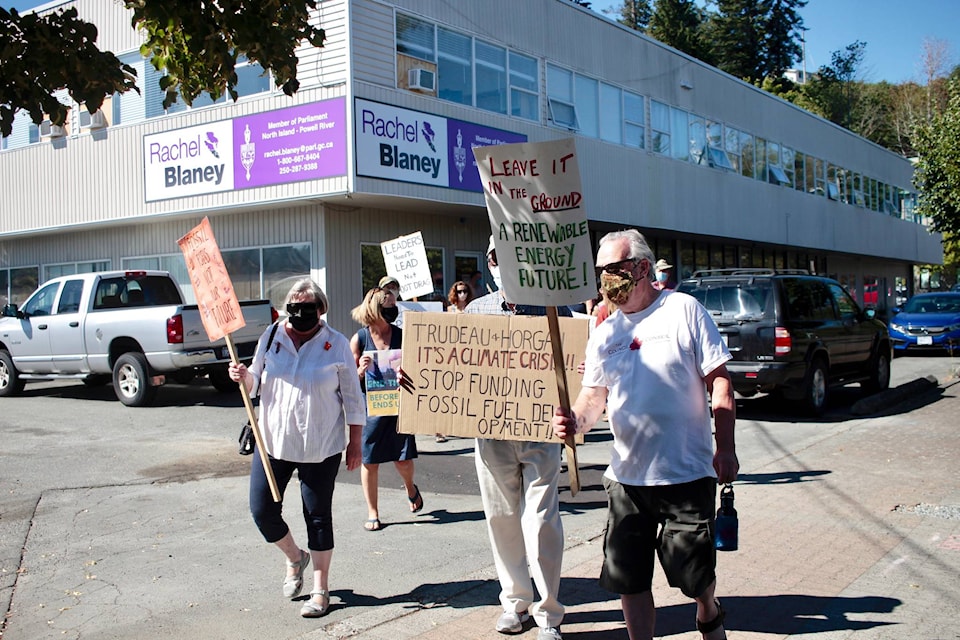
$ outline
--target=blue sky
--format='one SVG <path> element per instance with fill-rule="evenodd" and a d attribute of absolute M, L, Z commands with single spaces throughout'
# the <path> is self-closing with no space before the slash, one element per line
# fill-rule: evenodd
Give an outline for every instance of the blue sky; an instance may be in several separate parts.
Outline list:
<path fill-rule="evenodd" d="M 800 12 L 807 28 L 806 67 L 809 72 L 830 63 L 832 51 L 843 49 L 856 40 L 866 41 L 865 59 L 861 69 L 861 79 L 872 82 L 886 81 L 896 83 L 922 79 L 920 63 L 924 38 L 934 38 L 945 41 L 949 47 L 947 70 L 960 63 L 960 0 L 810 0 Z M 39 5 L 35 0 L 0 0 L 0 6 L 16 8 L 20 10 Z M 605 0 L 593 0 L 592 8 L 598 11 L 621 3 Z"/>

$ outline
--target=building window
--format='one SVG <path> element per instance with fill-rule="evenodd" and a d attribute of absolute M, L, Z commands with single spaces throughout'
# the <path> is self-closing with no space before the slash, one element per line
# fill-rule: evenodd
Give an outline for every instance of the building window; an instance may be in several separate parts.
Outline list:
<path fill-rule="evenodd" d="M 0 269 L 0 300 L 4 304 L 10 303 L 20 304 L 39 286 L 39 269 L 35 267 L 20 267 L 22 268 Z"/>
<path fill-rule="evenodd" d="M 574 130 L 579 130 L 578 117 L 574 99 L 573 72 L 548 64 L 547 69 L 547 89 L 549 113 L 550 120 L 554 125 Z"/>
<path fill-rule="evenodd" d="M 473 88 L 472 45 L 471 38 L 462 34 L 443 28 L 438 28 L 437 36 L 438 66 L 437 78 L 438 96 L 442 99 L 465 105 L 473 105 Z"/>
<path fill-rule="evenodd" d="M 189 108 L 179 95 L 172 105 L 164 109 L 163 104 L 165 93 L 159 86 L 159 81 L 163 74 L 154 68 L 153 63 L 145 62 L 143 66 L 144 82 L 142 87 L 143 95 L 143 105 L 146 118 L 153 118 L 205 107 L 215 104 L 227 103 L 228 93 L 215 100 L 207 93 L 200 94 L 193 101 Z M 258 63 L 248 61 L 243 55 L 239 57 L 235 70 L 238 80 L 235 90 L 239 97 L 247 96 L 270 91 L 271 84 L 270 77 Z M 137 104 L 133 103 L 130 108 L 137 108 Z M 121 106 L 121 121 L 124 120 Z M 129 121 L 136 121 L 135 116 Z"/>
<path fill-rule="evenodd" d="M 707 164 L 707 156 L 706 152 L 707 144 L 707 136 L 705 120 L 691 113 L 688 118 L 688 150 L 689 158 L 696 164 Z"/>
<path fill-rule="evenodd" d="M 600 83 L 599 120 L 599 137 L 603 140 L 619 144 L 621 143 L 623 134 L 622 93 L 618 87 L 605 83 Z"/>
<path fill-rule="evenodd" d="M 574 104 L 576 108 L 578 128 L 579 133 L 590 137 L 597 138 L 599 134 L 599 88 L 597 80 L 574 73 L 574 83 L 575 87 Z"/>
<path fill-rule="evenodd" d="M 670 111 L 669 106 L 651 99 L 651 132 L 652 150 L 656 153 L 666 155 L 670 153 L 671 144 L 670 125 Z"/>
<path fill-rule="evenodd" d="M 785 146 L 781 146 L 781 162 L 780 166 L 787 177 L 789 186 L 794 188 L 795 162 L 795 158 L 796 154 L 794 150 Z"/>
<path fill-rule="evenodd" d="M 476 107 L 486 110 L 507 115 L 507 56 L 504 48 L 487 44 L 478 40 L 475 44 L 476 66 Z"/>
<path fill-rule="evenodd" d="M 436 62 L 434 25 L 414 17 L 398 13 L 396 13 L 396 49 L 400 53 L 432 63 Z"/>
<path fill-rule="evenodd" d="M 539 72 L 537 59 L 510 51 L 509 57 L 510 71 L 510 109 L 511 115 L 533 121 L 540 122 L 539 91 Z"/>
<path fill-rule="evenodd" d="M 627 91 L 623 91 L 623 98 L 624 107 L 623 111 L 624 125 L 623 141 L 625 145 L 643 149 L 645 148 L 645 133 L 646 135 L 644 101 L 644 97 Z"/>
<path fill-rule="evenodd" d="M 767 181 L 767 171 L 766 140 L 759 137 L 755 137 L 754 148 L 754 179 L 762 181 Z"/>
<path fill-rule="evenodd" d="M 740 131 L 729 127 L 725 127 L 724 142 L 724 146 L 727 156 L 730 161 L 732 169 L 736 172 L 740 172 L 741 168 Z"/>
<path fill-rule="evenodd" d="M 62 276 L 74 275 L 78 273 L 90 273 L 100 271 L 106 271 L 110 269 L 110 260 L 92 261 L 65 263 L 49 265 L 45 265 L 43 269 L 44 276 L 43 281 Z"/>
<path fill-rule="evenodd" d="M 690 145 L 687 137 L 689 124 L 688 121 L 688 113 L 680 109 L 670 107 L 671 141 L 671 156 L 675 159 L 680 160 L 685 162 L 690 160 Z"/>

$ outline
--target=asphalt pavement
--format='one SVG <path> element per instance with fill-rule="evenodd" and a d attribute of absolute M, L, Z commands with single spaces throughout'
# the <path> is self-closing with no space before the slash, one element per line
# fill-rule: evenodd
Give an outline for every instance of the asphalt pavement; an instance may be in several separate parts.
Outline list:
<path fill-rule="evenodd" d="M 283 556 L 261 540 L 246 511 L 245 459 L 220 443 L 193 442 L 183 456 L 197 458 L 179 474 L 168 469 L 163 482 L 151 481 L 107 481 L 126 465 L 123 455 L 105 462 L 104 482 L 69 483 L 35 494 L 2 470 L 14 468 L 0 450 L 0 532 L 3 536 L 1 603 L 8 605 L 2 639 L 347 638 L 383 639 L 500 638 L 492 627 L 499 613 L 496 583 L 473 466 L 473 440 L 455 438 L 441 445 L 419 436 L 418 482 L 426 502 L 421 514 L 410 514 L 398 476 L 387 467 L 381 473 L 382 532 L 370 533 L 361 529 L 366 513 L 357 475 L 342 471 L 334 499 L 336 545 L 331 576 L 332 608 L 325 618 L 310 620 L 298 616 L 300 602 L 282 598 Z M 917 363 L 918 378 L 931 374 L 939 384 L 860 417 L 851 414 L 848 402 L 817 421 L 791 419 L 763 400 L 740 403 L 738 426 L 742 473 L 735 487 L 740 523 L 740 550 L 719 554 L 718 593 L 726 610 L 730 640 L 788 638 L 957 640 L 960 636 L 960 496 L 957 361 L 941 358 Z M 606 504 L 600 481 L 610 445 L 609 433 L 601 427 L 577 450 L 583 490 L 574 498 L 564 486 L 561 501 L 566 541 L 561 599 L 569 608 L 563 625 L 564 639 L 627 639 L 617 598 L 597 587 Z M 654 590 L 658 606 L 657 638 L 696 638 L 693 604 L 667 586 L 658 570 Z M 303 540 L 295 481 L 284 501 L 296 538 Z M 29 440 L 39 428 L 11 425 L 0 418 L 0 428 L 8 443 Z M 73 474 L 37 452 L 44 474 Z M 529 626 L 519 638 L 536 638 L 536 628 Z"/>

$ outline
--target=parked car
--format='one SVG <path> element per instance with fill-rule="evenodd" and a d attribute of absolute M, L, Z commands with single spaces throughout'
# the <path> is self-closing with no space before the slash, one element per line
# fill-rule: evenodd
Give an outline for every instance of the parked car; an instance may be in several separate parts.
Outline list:
<path fill-rule="evenodd" d="M 0 397 L 17 395 L 29 380 L 76 379 L 90 385 L 112 383 L 118 399 L 127 406 L 143 406 L 152 403 L 158 386 L 171 379 L 182 383 L 204 374 L 219 391 L 238 390 L 237 384 L 228 378 L 226 368 L 231 356 L 223 338 L 212 344 L 208 339 L 197 305 L 185 305 L 177 282 L 164 271 L 113 271 L 62 276 L 43 283 L 20 307 L 14 304 L 5 305 L 0 320 Z M 239 358 L 251 358 L 259 336 L 278 315 L 268 300 L 240 302 L 246 326 L 231 336 Z"/>
<path fill-rule="evenodd" d="M 766 269 L 718 269 L 698 272 L 680 284 L 678 290 L 695 296 L 712 315 L 733 357 L 727 364 L 736 391 L 743 396 L 752 396 L 759 392 L 778 394 L 789 400 L 799 401 L 807 412 L 816 415 L 824 410 L 830 387 L 859 382 L 868 393 L 876 392 L 889 387 L 891 348 L 886 326 L 874 317 L 873 310 L 862 310 L 837 281 L 800 270 L 777 271 Z"/>
<path fill-rule="evenodd" d="M 894 315 L 888 327 L 895 355 L 900 355 L 910 352 L 941 350 L 945 349 L 952 354 L 956 350 L 960 350 L 960 292 L 921 293 L 912 297 L 901 307 L 893 309 Z"/>

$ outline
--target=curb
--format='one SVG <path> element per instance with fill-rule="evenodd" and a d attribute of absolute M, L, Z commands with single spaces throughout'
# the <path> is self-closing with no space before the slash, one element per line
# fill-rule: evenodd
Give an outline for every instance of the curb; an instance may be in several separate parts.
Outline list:
<path fill-rule="evenodd" d="M 939 382 L 935 376 L 929 375 L 922 378 L 918 378 L 894 388 L 882 391 L 857 401 L 851 408 L 851 414 L 861 416 L 876 414 L 883 409 L 901 402 L 911 397 L 939 386 Z"/>

